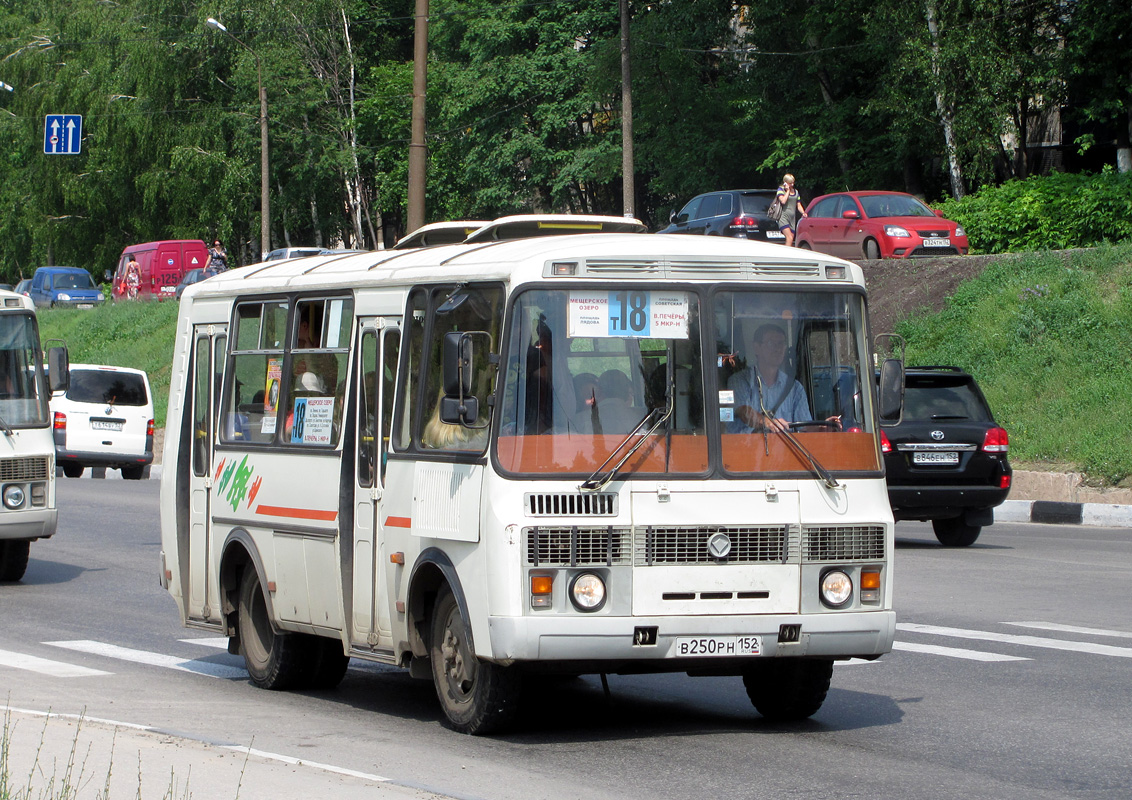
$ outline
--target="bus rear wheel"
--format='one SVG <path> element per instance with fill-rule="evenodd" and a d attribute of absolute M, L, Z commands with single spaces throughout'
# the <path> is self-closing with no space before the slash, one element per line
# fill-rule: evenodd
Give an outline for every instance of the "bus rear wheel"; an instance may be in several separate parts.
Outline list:
<path fill-rule="evenodd" d="M 7 540 L 0 542 L 0 582 L 15 582 L 21 580 L 25 573 L 29 558 L 30 540 Z"/>
<path fill-rule="evenodd" d="M 818 711 L 826 698 L 832 677 L 833 660 L 823 660 L 774 658 L 759 660 L 744 670 L 743 680 L 747 693 L 755 708 L 763 717 L 776 722 L 796 721 L 808 718 Z"/>
<path fill-rule="evenodd" d="M 240 647 L 252 682 L 263 689 L 280 690 L 303 686 L 310 679 L 312 664 L 312 650 L 304 635 L 276 632 L 272 627 L 263 590 L 256 570 L 250 566 L 245 570 L 241 585 L 238 609 Z"/>
<path fill-rule="evenodd" d="M 442 709 L 452 728 L 460 732 L 471 734 L 488 734 L 502 729 L 514 720 L 519 707 L 520 678 L 514 670 L 477 659 L 469 639 L 467 623 L 452 592 L 446 587 L 437 599 L 432 620 L 430 658 L 433 680 Z"/>

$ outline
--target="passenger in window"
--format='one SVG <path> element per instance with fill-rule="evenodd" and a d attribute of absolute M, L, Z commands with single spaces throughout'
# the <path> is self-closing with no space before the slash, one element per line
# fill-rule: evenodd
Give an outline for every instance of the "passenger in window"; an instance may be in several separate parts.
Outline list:
<path fill-rule="evenodd" d="M 756 329 L 748 353 L 753 354 L 753 363 L 742 371 L 732 375 L 727 386 L 734 394 L 734 420 L 727 424 L 727 432 L 738 433 L 767 430 L 785 430 L 792 423 L 812 420 L 812 416 L 805 390 L 799 382 L 786 374 L 782 367 L 786 359 L 787 343 L 785 332 L 776 324 L 765 324 Z"/>
<path fill-rule="evenodd" d="M 574 377 L 575 392 L 577 411 L 582 412 L 589 412 L 595 405 L 597 401 L 598 377 L 592 373 L 584 372 Z"/>
<path fill-rule="evenodd" d="M 626 374 L 616 369 L 611 369 L 602 373 L 598 381 L 597 403 L 594 427 L 594 433 L 609 434 L 628 434 L 640 423 L 645 411 L 633 405 L 633 389 L 631 381 Z M 601 430 L 596 430 L 599 425 Z"/>

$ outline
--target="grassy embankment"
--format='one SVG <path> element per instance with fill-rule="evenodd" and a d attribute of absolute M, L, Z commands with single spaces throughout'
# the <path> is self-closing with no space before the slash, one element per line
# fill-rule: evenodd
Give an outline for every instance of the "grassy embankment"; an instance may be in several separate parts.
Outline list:
<path fill-rule="evenodd" d="M 1012 459 L 1017 463 L 1044 464 L 1083 471 L 1100 484 L 1126 483 L 1132 475 L 1132 423 L 1125 413 L 1132 398 L 1132 243 L 1075 251 L 1025 254 L 1004 258 L 986 269 L 981 276 L 962 285 L 940 314 L 912 314 L 896 328 L 908 340 L 908 363 L 956 364 L 975 374 L 999 420 L 1010 433 Z M 74 362 L 118 364 L 147 370 L 155 393 L 156 425 L 164 424 L 177 305 L 170 303 L 118 303 L 90 311 L 45 310 L 40 313 L 41 335 L 66 339 Z"/>

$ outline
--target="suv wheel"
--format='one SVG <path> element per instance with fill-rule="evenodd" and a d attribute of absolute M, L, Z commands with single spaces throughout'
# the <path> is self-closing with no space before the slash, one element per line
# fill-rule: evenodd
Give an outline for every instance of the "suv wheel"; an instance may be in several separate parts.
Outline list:
<path fill-rule="evenodd" d="M 64 475 L 68 478 L 80 478 L 84 471 L 84 465 L 73 463 L 64 463 L 61 465 Z"/>
<path fill-rule="evenodd" d="M 981 533 L 981 526 L 974 526 L 966 524 L 962 516 L 955 518 L 933 520 L 932 523 L 935 534 L 941 544 L 948 547 L 964 547 L 969 546 L 975 542 Z"/>

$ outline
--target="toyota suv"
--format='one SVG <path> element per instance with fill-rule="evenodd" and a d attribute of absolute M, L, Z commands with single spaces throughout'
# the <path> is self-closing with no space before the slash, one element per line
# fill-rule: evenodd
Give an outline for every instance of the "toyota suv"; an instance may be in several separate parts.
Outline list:
<path fill-rule="evenodd" d="M 939 543 L 953 548 L 974 544 L 984 526 L 993 524 L 993 508 L 1006 501 L 1013 473 L 1008 462 L 1008 434 L 995 421 L 984 397 L 971 375 L 954 366 L 919 366 L 906 369 L 903 418 L 900 424 L 882 427 L 882 440 L 890 503 L 896 520 L 930 520 Z"/>
<path fill-rule="evenodd" d="M 153 461 L 154 414 L 150 387 L 146 373 L 140 370 L 121 367 L 79 364 L 71 364 L 69 386 L 65 392 L 54 395 L 51 400 L 57 461 L 65 476 L 72 478 L 81 477 L 86 467 L 108 467 L 121 469 L 122 478 L 135 480 L 143 478 L 145 467 Z"/>

